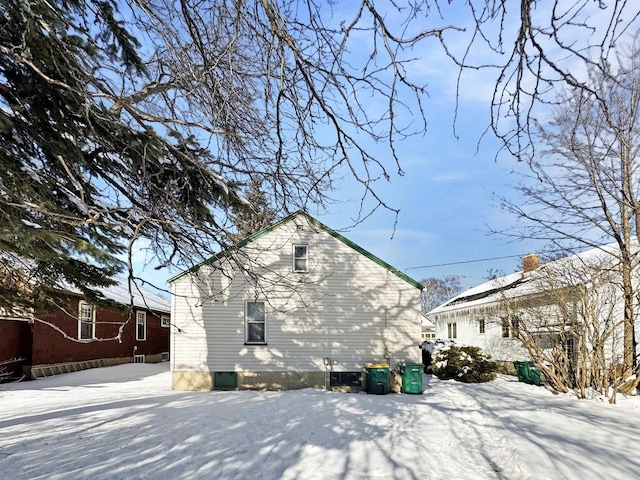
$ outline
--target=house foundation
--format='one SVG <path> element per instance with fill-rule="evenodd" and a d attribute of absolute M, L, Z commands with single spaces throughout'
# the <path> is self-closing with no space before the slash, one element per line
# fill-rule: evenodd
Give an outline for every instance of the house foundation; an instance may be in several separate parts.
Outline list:
<path fill-rule="evenodd" d="M 307 388 L 326 389 L 325 380 L 328 384 L 328 379 L 323 371 L 315 372 L 216 372 L 227 376 L 224 381 L 220 381 L 215 372 L 176 371 L 172 372 L 172 388 L 176 390 L 195 391 L 222 390 L 234 389 L 241 390 L 289 390 Z M 362 388 L 353 387 L 332 387 L 332 391 L 358 391 Z"/>

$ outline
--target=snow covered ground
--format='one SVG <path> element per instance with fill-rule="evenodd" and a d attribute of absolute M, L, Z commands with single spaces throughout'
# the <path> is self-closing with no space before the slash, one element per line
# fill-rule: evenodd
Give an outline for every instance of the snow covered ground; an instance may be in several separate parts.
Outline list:
<path fill-rule="evenodd" d="M 640 402 L 632 399 L 613 406 L 593 401 L 581 401 L 504 377 L 487 384 L 467 385 L 424 376 L 424 395 L 378 395 L 334 393 L 310 389 L 281 392 L 242 391 L 194 393 L 170 391 L 170 375 L 167 364 L 131 364 L 67 374 L 22 384 L 0 385 L 0 479 L 62 479 L 412 479 L 636 479 L 640 477 Z"/>

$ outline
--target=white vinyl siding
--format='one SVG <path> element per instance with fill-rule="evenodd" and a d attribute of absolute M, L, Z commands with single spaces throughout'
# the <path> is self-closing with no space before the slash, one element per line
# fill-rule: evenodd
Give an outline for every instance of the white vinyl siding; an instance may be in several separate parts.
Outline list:
<path fill-rule="evenodd" d="M 147 325 L 146 312 L 142 311 L 136 311 L 136 341 L 145 341 L 147 336 Z"/>
<path fill-rule="evenodd" d="M 78 326 L 78 338 L 82 340 L 90 340 L 95 338 L 95 311 L 94 306 L 85 302 L 81 301 L 79 305 Z"/>
<path fill-rule="evenodd" d="M 483 310 L 475 312 L 466 307 L 458 310 L 449 311 L 445 314 L 440 313 L 436 314 L 438 318 L 433 317 L 429 318 L 436 324 L 436 338 L 448 338 L 448 325 L 455 322 L 457 336 L 455 340 L 459 344 L 475 346 L 482 348 L 484 352 L 491 354 L 495 360 L 521 360 L 530 358 L 522 343 L 511 335 L 515 333 L 511 322 L 505 322 L 504 331 L 509 330 L 509 340 L 503 337 L 503 319 L 496 315 L 488 314 Z M 483 321 L 484 325 L 484 333 L 479 332 Z"/>
<path fill-rule="evenodd" d="M 225 273 L 210 266 L 202 266 L 197 274 L 183 276 L 172 284 L 173 299 L 172 322 L 177 328 L 172 333 L 172 369 L 204 371 L 324 371 L 323 357 L 329 357 L 337 361 L 333 371 L 359 371 L 366 362 L 384 362 L 385 346 L 390 350 L 392 364 L 402 361 L 420 362 L 419 338 L 421 330 L 420 293 L 418 289 L 326 232 L 307 225 L 301 229 L 291 222 L 243 247 L 243 257 L 258 259 L 248 267 L 253 275 L 246 277 L 231 269 L 229 262 L 221 262 Z M 268 345 L 245 345 L 245 301 L 254 301 L 258 296 L 265 300 Z M 308 276 L 292 272 L 291 255 L 293 245 L 307 245 L 314 255 L 307 258 Z M 263 279 L 258 289 L 253 284 L 254 274 Z"/>

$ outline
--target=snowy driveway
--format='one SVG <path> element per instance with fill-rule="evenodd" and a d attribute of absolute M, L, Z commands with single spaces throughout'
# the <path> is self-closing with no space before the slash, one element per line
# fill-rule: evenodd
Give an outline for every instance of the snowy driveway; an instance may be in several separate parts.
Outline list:
<path fill-rule="evenodd" d="M 284 392 L 222 392 L 188 393 L 171 391 L 167 365 L 131 364 L 81 372 L 20 384 L 0 386 L 0 478 L 13 480 L 126 479 L 453 479 L 639 479 L 640 403 L 634 399 L 615 406 L 554 395 L 544 389 L 519 383 L 506 376 L 484 385 L 468 385 L 425 378 L 424 395 L 393 395 L 341 394 L 309 389 Z"/>

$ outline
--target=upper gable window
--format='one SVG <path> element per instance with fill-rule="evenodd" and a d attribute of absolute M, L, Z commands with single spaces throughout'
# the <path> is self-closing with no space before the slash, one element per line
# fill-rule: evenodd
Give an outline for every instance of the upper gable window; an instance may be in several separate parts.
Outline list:
<path fill-rule="evenodd" d="M 293 245 L 293 272 L 308 272 L 308 245 Z"/>

